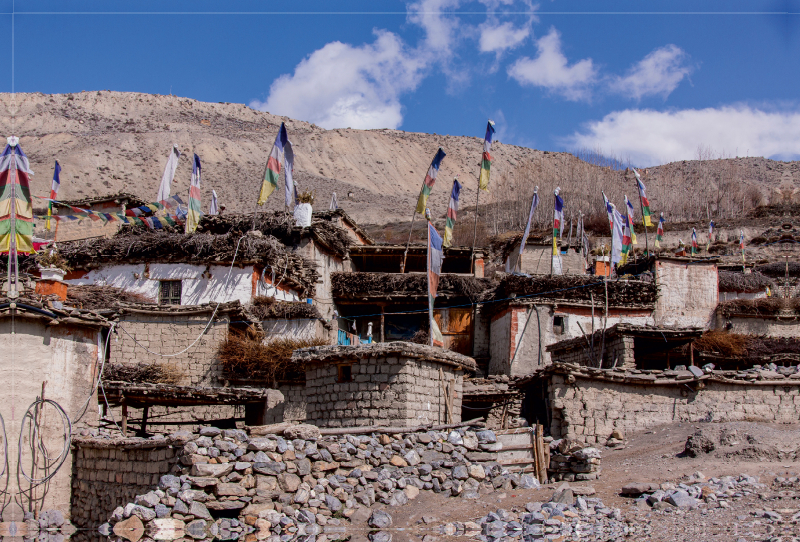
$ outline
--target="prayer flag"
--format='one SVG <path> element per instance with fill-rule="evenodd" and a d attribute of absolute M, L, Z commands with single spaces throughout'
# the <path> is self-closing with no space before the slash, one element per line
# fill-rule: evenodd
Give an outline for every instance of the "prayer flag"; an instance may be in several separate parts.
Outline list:
<path fill-rule="evenodd" d="M 336 194 L 336 192 L 333 192 L 329 208 L 329 210 L 333 211 L 338 210 L 339 206 L 338 207 L 338 202 Z"/>
<path fill-rule="evenodd" d="M 290 141 L 287 139 L 284 150 L 285 189 L 285 205 L 291 208 L 293 201 L 295 205 L 299 205 L 299 199 L 296 185 L 293 180 L 293 162 L 294 158 L 292 145 Z"/>
<path fill-rule="evenodd" d="M 443 259 L 443 240 L 434 227 L 432 223 L 428 222 L 428 255 L 427 260 L 429 316 L 431 345 L 443 347 L 443 337 L 439 328 L 435 321 L 433 314 L 433 310 L 434 300 L 437 294 Z"/>
<path fill-rule="evenodd" d="M 519 253 L 521 258 L 524 251 L 530 231 L 532 220 L 533 214 L 539 203 L 538 188 L 536 185 L 534 192 L 528 218 L 524 232 L 521 240 L 520 249 Z"/>
<path fill-rule="evenodd" d="M 441 162 L 446 155 L 442 148 L 439 148 L 432 161 L 423 183 L 416 208 L 416 213 L 424 214 L 428 199 L 436 180 Z"/>
<path fill-rule="evenodd" d="M 710 246 L 713 241 L 713 233 L 715 224 L 714 223 L 712 219 L 709 224 L 709 230 L 707 246 L 706 250 L 708 251 L 710 248 Z"/>
<path fill-rule="evenodd" d="M 696 230 L 697 229 L 693 228 L 691 242 L 691 254 L 693 255 L 699 252 L 699 248 L 698 247 Z"/>
<path fill-rule="evenodd" d="M 209 210 L 209 215 L 218 215 L 219 213 L 219 208 L 217 195 L 215 191 L 216 190 L 212 190 L 212 198 Z"/>
<path fill-rule="evenodd" d="M 622 227 L 621 254 L 620 263 L 624 265 L 626 263 L 632 249 L 633 240 L 631 236 L 632 234 L 631 222 L 628 215 L 620 216 Z"/>
<path fill-rule="evenodd" d="M 443 244 L 444 247 L 450 247 L 452 244 L 453 230 L 456 219 L 458 209 L 459 197 L 461 186 L 456 177 L 453 182 L 453 187 L 447 213 L 444 239 Z"/>
<path fill-rule="evenodd" d="M 613 232 L 613 226 L 614 222 L 613 217 L 613 207 L 612 205 L 604 193 L 602 192 L 603 199 L 607 214 L 611 231 Z"/>
<path fill-rule="evenodd" d="M 652 226 L 651 219 L 650 203 L 646 196 L 645 187 L 641 180 L 639 173 L 634 169 L 633 170 L 636 178 L 641 202 L 642 206 L 643 220 L 643 224 L 650 227 Z"/>
<path fill-rule="evenodd" d="M 742 254 L 742 258 L 743 264 L 744 266 L 745 260 L 745 242 L 743 230 L 740 230 L 740 241 L 739 239 L 740 249 Z"/>
<path fill-rule="evenodd" d="M 185 225 L 185 233 L 193 233 L 196 229 L 199 223 L 201 212 L 201 195 L 200 191 L 201 173 L 201 164 L 198 155 L 194 153 L 193 158 L 193 166 L 190 185 L 188 210 Z"/>
<path fill-rule="evenodd" d="M 281 164 L 284 160 L 285 154 L 285 148 L 288 143 L 288 135 L 286 131 L 285 123 L 282 123 L 267 162 L 261 189 L 257 203 L 262 206 L 277 187 L 281 169 Z"/>
<path fill-rule="evenodd" d="M 30 168 L 29 160 L 19 145 L 17 138 L 12 136 L 8 138 L 8 143 L 0 156 L 0 253 L 7 253 L 13 250 L 19 254 L 30 254 L 34 252 L 32 241 L 33 227 L 33 211 L 29 186 L 29 178 L 33 173 Z M 14 214 L 13 227 L 12 231 L 12 214 Z M 12 174 L 12 163 L 15 167 Z"/>
<path fill-rule="evenodd" d="M 181 155 L 177 145 L 173 145 L 170 155 L 168 159 L 158 192 L 157 201 L 164 201 L 170 197 L 171 185 L 178 164 L 178 160 Z"/>
<path fill-rule="evenodd" d="M 660 249 L 660 244 L 663 240 L 664 224 L 665 220 L 661 212 L 659 219 L 656 235 L 655 247 Z"/>
<path fill-rule="evenodd" d="M 61 167 L 56 159 L 50 196 L 48 203 L 46 225 L 45 226 L 47 230 L 51 230 L 51 222 L 53 201 L 57 199 L 57 195 L 60 187 L 60 175 Z"/>
<path fill-rule="evenodd" d="M 635 232 L 633 227 L 634 221 L 634 209 L 632 204 L 625 195 L 625 200 L 627 211 L 628 224 L 629 226 L 632 244 L 638 244 Z"/>
<path fill-rule="evenodd" d="M 620 263 L 622 260 L 623 236 L 623 226 L 624 220 L 613 204 L 609 204 L 612 210 L 612 240 L 611 261 L 612 265 Z M 627 259 L 627 251 L 625 256 Z"/>
<path fill-rule="evenodd" d="M 492 159 L 490 154 L 493 135 L 495 131 L 495 124 L 492 120 L 488 120 L 484 143 L 484 149 L 482 157 L 481 167 L 479 181 L 479 187 L 480 189 L 488 192 L 488 188 L 490 175 L 491 161 Z"/>
<path fill-rule="evenodd" d="M 553 248 L 552 255 L 555 256 L 559 255 L 558 248 L 558 238 L 560 235 L 561 228 L 563 221 L 563 199 L 559 196 L 560 188 L 556 188 L 555 191 L 553 233 Z"/>

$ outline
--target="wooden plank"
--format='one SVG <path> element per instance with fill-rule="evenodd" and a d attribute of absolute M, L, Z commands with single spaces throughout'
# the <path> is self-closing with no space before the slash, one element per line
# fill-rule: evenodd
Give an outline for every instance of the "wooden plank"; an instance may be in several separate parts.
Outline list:
<path fill-rule="evenodd" d="M 535 459 L 533 449 L 517 449 L 519 450 L 505 451 L 498 453 L 498 458 L 508 459 L 521 458 L 526 458 L 532 461 Z"/>
<path fill-rule="evenodd" d="M 518 459 L 498 460 L 498 463 L 505 466 L 512 465 L 529 465 L 527 464 L 533 465 L 534 461 L 528 457 L 528 459 L 522 458 L 516 458 Z"/>

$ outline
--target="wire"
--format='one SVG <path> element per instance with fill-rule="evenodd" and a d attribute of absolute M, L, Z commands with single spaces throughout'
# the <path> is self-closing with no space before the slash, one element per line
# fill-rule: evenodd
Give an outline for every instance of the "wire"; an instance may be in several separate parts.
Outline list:
<path fill-rule="evenodd" d="M 118 326 L 125 334 L 132 339 L 135 344 L 149 353 L 155 355 L 166 358 L 175 357 L 183 354 L 194 347 L 206 333 L 214 320 L 219 308 L 223 301 L 219 301 L 216 306 L 204 329 L 190 345 L 177 353 L 169 354 L 164 354 L 153 351 L 143 345 L 122 326 Z M 226 292 L 229 287 L 231 275 L 241 241 L 245 238 L 245 234 L 239 238 L 226 279 L 226 283 L 224 288 Z"/>
<path fill-rule="evenodd" d="M 87 411 L 89 403 L 96 392 L 101 381 L 106 359 L 106 354 L 108 351 L 108 347 L 111 334 L 113 333 L 116 322 L 112 322 L 105 342 L 105 346 L 102 350 L 98 352 L 98 356 L 101 356 L 102 362 L 99 369 L 96 382 L 93 384 L 92 389 L 86 401 L 79 410 L 80 414 L 72 424 L 77 424 L 83 417 Z"/>
<path fill-rule="evenodd" d="M 22 420 L 18 446 L 18 475 L 21 474 L 28 482 L 32 484 L 31 489 L 49 481 L 57 472 L 68 456 L 72 435 L 72 424 L 67 414 L 61 406 L 53 400 L 37 398 L 28 408 Z M 46 447 L 42 438 L 37 416 L 42 412 L 38 410 L 48 404 L 54 407 L 61 417 L 64 434 L 64 445 L 61 452 L 53 458 L 49 457 Z M 32 433 L 29 445 L 32 453 L 38 448 L 44 459 L 44 464 L 42 468 L 45 472 L 52 470 L 42 478 L 34 478 L 33 469 L 29 476 L 24 470 L 22 458 L 26 419 L 30 419 Z M 36 468 L 35 464 L 32 468 Z"/>

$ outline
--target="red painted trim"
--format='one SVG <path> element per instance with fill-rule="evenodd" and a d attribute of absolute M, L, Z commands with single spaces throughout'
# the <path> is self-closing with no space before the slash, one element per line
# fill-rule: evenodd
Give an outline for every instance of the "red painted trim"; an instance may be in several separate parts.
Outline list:
<path fill-rule="evenodd" d="M 66 273 L 64 279 L 65 280 L 72 280 L 79 279 L 85 277 L 89 272 L 85 270 L 74 270 Z"/>

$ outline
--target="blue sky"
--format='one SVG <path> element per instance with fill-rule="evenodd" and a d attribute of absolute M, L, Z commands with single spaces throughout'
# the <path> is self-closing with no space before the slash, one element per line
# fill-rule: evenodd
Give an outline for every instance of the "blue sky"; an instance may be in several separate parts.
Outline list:
<path fill-rule="evenodd" d="M 206 101 L 235 102 L 316 123 L 322 127 L 387 128 L 455 135 L 482 136 L 487 117 L 496 120 L 499 140 L 546 150 L 596 149 L 642 166 L 696 157 L 700 146 L 718 156 L 770 156 L 795 159 L 800 151 L 800 0 L 740 1 L 584 1 L 468 0 L 237 2 L 81 2 L 0 0 L 0 25 L 8 50 L 0 60 L 0 91 L 61 93 L 103 89 L 180 95 Z"/>

